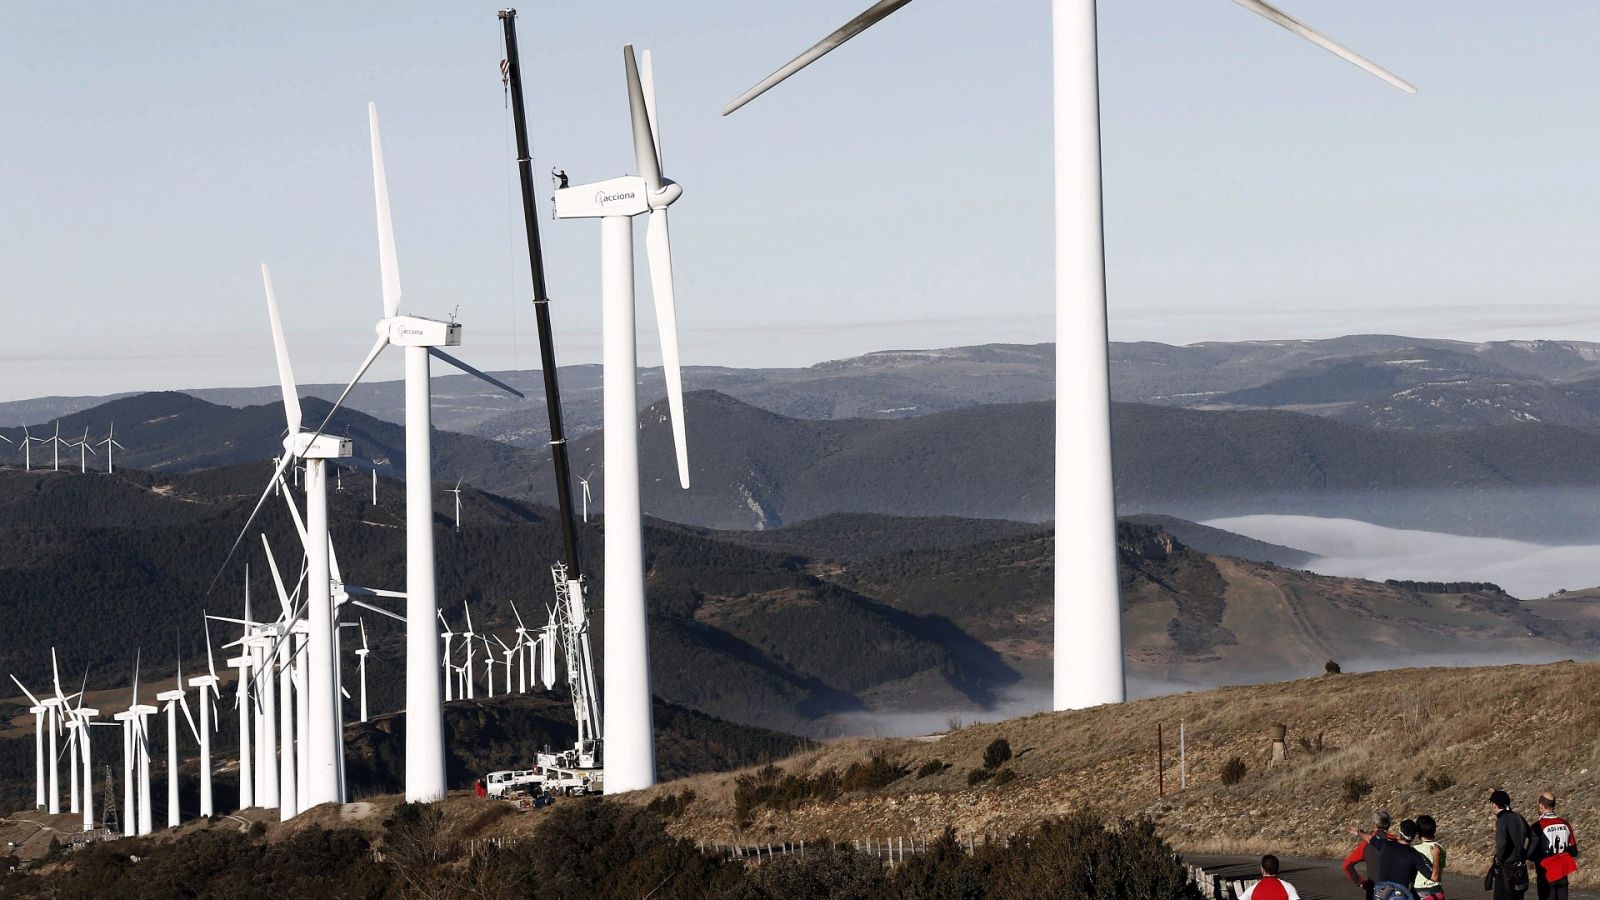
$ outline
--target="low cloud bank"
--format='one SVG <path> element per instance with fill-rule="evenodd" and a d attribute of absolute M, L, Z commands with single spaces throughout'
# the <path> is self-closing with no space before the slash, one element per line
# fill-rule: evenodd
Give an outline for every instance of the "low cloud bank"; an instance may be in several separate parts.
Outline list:
<path fill-rule="evenodd" d="M 1455 581 L 1493 582 L 1519 598 L 1541 598 L 1561 589 L 1574 589 L 1600 585 L 1600 545 L 1555 546 L 1502 538 L 1472 537 L 1428 531 L 1391 528 L 1351 519 L 1287 515 L 1250 515 L 1207 520 L 1204 524 L 1257 539 L 1295 547 L 1318 555 L 1305 568 L 1316 573 L 1378 580 Z"/>

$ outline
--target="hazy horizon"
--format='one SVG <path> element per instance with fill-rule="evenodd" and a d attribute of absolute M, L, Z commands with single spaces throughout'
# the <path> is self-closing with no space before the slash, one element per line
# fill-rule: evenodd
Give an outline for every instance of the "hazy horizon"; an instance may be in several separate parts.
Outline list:
<path fill-rule="evenodd" d="M 343 382 L 361 358 L 378 308 L 365 102 L 380 106 L 407 310 L 443 318 L 459 305 L 469 361 L 487 370 L 521 369 L 534 353 L 499 63 L 498 5 L 287 4 L 230 11 L 184 1 L 155 7 L 105 7 L 87 19 L 47 6 L 18 6 L 0 37 L 0 99 L 11 118 L 0 161 L 9 177 L 0 260 L 8 309 L 29 311 L 25 335 L 0 362 L 0 399 L 263 383 L 273 371 L 257 265 L 271 262 L 298 375 L 307 382 Z M 1296 0 L 1285 8 L 1418 84 L 1410 97 L 1223 1 L 1180 5 L 1128 0 L 1099 12 L 1110 335 L 1175 343 L 1382 331 L 1454 338 L 1600 338 L 1596 199 L 1589 148 L 1600 134 L 1589 45 L 1600 7 L 1558 0 L 1527 16 L 1478 0 L 1439 9 L 1356 0 Z M 752 8 L 725 0 L 685 9 L 626 1 L 524 13 L 520 20 L 541 216 L 562 363 L 598 359 L 597 240 L 593 223 L 549 222 L 547 171 L 557 165 L 584 182 L 631 168 L 619 49 L 628 40 L 654 51 L 667 173 L 686 189 L 672 216 L 685 363 L 798 365 L 884 348 L 1043 341 L 1052 337 L 1049 4 L 1004 0 L 983 9 L 917 3 L 734 117 L 718 116 L 723 102 L 858 11 L 858 0 Z M 653 315 L 640 277 L 640 351 L 646 365 L 656 357 Z"/>

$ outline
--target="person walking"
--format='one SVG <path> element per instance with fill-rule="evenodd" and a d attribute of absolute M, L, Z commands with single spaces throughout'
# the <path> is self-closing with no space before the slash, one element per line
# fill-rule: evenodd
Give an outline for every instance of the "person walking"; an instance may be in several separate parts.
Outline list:
<path fill-rule="evenodd" d="M 1299 900 L 1299 894 L 1292 884 L 1278 877 L 1280 869 L 1280 861 L 1275 855 L 1267 854 L 1260 861 L 1261 879 L 1241 894 L 1238 900 Z"/>
<path fill-rule="evenodd" d="M 1429 863 L 1431 874 L 1419 873 L 1412 885 L 1419 900 L 1446 900 L 1442 884 L 1446 861 L 1446 850 L 1436 839 L 1437 821 L 1429 815 L 1421 815 L 1415 822 L 1416 836 L 1411 843 L 1411 848 Z"/>
<path fill-rule="evenodd" d="M 1359 842 L 1343 861 L 1342 870 L 1350 881 L 1361 888 L 1367 900 L 1373 897 L 1376 880 L 1372 876 L 1375 872 L 1374 866 L 1367 858 L 1367 853 L 1370 842 L 1373 837 L 1380 834 L 1387 834 L 1392 822 L 1391 816 L 1387 809 L 1381 808 L 1373 811 L 1371 819 L 1374 831 L 1370 834 L 1353 828 L 1352 833 L 1358 838 Z M 1366 874 L 1357 871 L 1356 865 L 1363 865 Z"/>
<path fill-rule="evenodd" d="M 1490 794 L 1489 802 L 1495 821 L 1495 837 L 1491 867 L 1485 877 L 1485 889 L 1493 891 L 1494 900 L 1523 900 L 1529 884 L 1527 862 L 1531 841 L 1531 829 L 1526 820 L 1512 809 L 1509 795 L 1502 789 L 1497 789 Z"/>
<path fill-rule="evenodd" d="M 1556 800 L 1552 792 L 1545 792 L 1538 800 L 1539 818 L 1533 825 L 1531 860 L 1537 864 L 1534 871 L 1538 900 L 1568 900 L 1569 876 L 1579 868 L 1576 861 L 1578 850 L 1574 831 L 1570 823 L 1556 814 Z"/>

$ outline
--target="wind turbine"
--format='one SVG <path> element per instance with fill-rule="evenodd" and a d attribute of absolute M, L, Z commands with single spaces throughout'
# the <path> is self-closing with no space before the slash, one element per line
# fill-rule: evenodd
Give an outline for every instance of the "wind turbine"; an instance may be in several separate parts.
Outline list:
<path fill-rule="evenodd" d="M 97 444 L 106 448 L 107 464 L 107 474 L 114 474 L 113 449 L 128 449 L 114 438 L 114 421 L 109 428 L 107 438 Z"/>
<path fill-rule="evenodd" d="M 306 727 L 300 748 L 309 763 L 302 801 L 305 807 L 340 801 L 343 744 L 338 714 L 339 702 L 334 646 L 334 618 L 328 532 L 327 475 L 328 462 L 349 458 L 352 452 L 350 439 L 303 430 L 301 408 L 268 266 L 261 265 L 282 397 L 286 416 L 285 460 L 304 460 L 306 507 L 304 538 L 307 564 L 305 630 L 306 636 L 305 685 L 299 701 L 306 705 Z M 273 560 L 273 578 L 287 609 L 287 596 Z M 286 736 L 280 741 L 285 756 L 293 754 L 293 741 Z M 291 703 L 286 693 L 284 705 L 287 711 Z"/>
<path fill-rule="evenodd" d="M 52 471 L 59 471 L 59 455 L 61 446 L 68 446 L 66 442 L 61 439 L 60 434 L 60 420 L 55 420 L 55 428 L 53 436 L 41 442 L 42 443 L 52 444 L 53 454 L 53 460 Z"/>
<path fill-rule="evenodd" d="M 460 486 L 463 480 L 459 478 L 457 484 L 454 488 L 446 489 L 454 495 L 455 530 L 460 531 L 461 509 L 461 493 Z"/>
<path fill-rule="evenodd" d="M 440 686 L 434 675 L 440 664 L 429 612 L 437 612 L 433 528 L 430 359 L 436 358 L 520 398 L 522 393 L 440 349 L 461 344 L 462 325 L 400 313 L 401 291 L 395 243 L 376 106 L 368 105 L 384 316 L 376 323 L 377 340 L 328 414 L 329 419 L 385 348 L 394 345 L 404 349 L 406 405 L 407 612 L 406 739 L 406 798 L 410 801 L 431 801 L 444 797 L 446 790 Z"/>
<path fill-rule="evenodd" d="M 582 507 L 582 516 L 584 523 L 588 524 L 588 507 L 591 500 L 591 494 L 590 479 L 593 474 L 592 469 L 589 476 L 581 476 L 577 479 L 581 485 Z"/>
<path fill-rule="evenodd" d="M 662 175 L 660 141 L 650 57 L 646 51 L 642 75 L 631 44 L 623 52 L 635 157 L 640 173 L 555 192 L 556 217 L 601 219 L 604 430 L 604 464 L 607 474 L 607 526 L 604 537 L 606 641 L 605 650 L 605 788 L 608 793 L 636 790 L 655 784 L 655 768 L 638 458 L 636 330 L 632 217 L 648 213 L 646 245 L 680 484 L 687 490 L 689 478 L 667 210 L 683 190 Z"/>
<path fill-rule="evenodd" d="M 49 710 L 13 673 L 10 678 L 29 699 L 32 704 L 28 711 L 34 715 L 36 778 L 35 809 L 44 809 L 46 805 L 45 754 L 45 731 L 48 726 L 47 717 Z"/>
<path fill-rule="evenodd" d="M 463 601 L 466 621 L 466 630 L 460 634 L 464 638 L 465 662 L 465 699 L 473 699 L 475 695 L 472 668 L 475 646 L 473 642 L 475 635 L 470 615 L 470 610 L 467 601 Z"/>
<path fill-rule="evenodd" d="M 518 653 L 519 693 L 527 693 L 528 687 L 527 664 L 529 638 L 527 629 L 513 600 L 510 601 L 517 624 L 516 630 L 515 649 Z"/>
<path fill-rule="evenodd" d="M 1053 0 L 1055 167 L 1056 359 L 1054 656 L 1054 709 L 1073 709 L 1126 700 L 1110 439 L 1110 412 L 1103 235 L 1096 12 L 1096 0 Z M 725 116 L 905 5 L 910 0 L 881 0 L 745 92 L 722 110 Z M 1233 1 L 1411 94 L 1417 89 L 1397 76 L 1260 0 Z"/>
<path fill-rule="evenodd" d="M 23 425 L 24 439 L 20 447 L 24 453 L 25 459 L 25 471 L 31 471 L 31 445 L 34 443 L 44 443 L 44 440 L 33 438 L 26 425 Z"/>
<path fill-rule="evenodd" d="M 513 660 L 521 645 L 509 646 L 496 634 L 493 639 L 501 646 L 504 659 L 503 664 L 505 671 L 505 682 L 504 693 L 508 695 L 512 693 L 512 674 Z M 525 694 L 525 680 L 522 690 Z"/>
<path fill-rule="evenodd" d="M 485 644 L 485 675 L 487 690 L 486 697 L 494 698 L 494 690 L 493 671 L 496 664 L 493 646 L 488 637 L 480 635 L 480 640 Z"/>
<path fill-rule="evenodd" d="M 80 441 L 69 444 L 69 446 L 76 446 L 80 449 L 81 467 L 81 474 L 87 474 L 87 455 L 92 454 L 98 455 L 89 444 L 88 440 L 89 430 L 86 426 L 83 436 Z"/>
<path fill-rule="evenodd" d="M 450 674 L 452 663 L 450 648 L 452 639 L 456 634 L 450 630 L 447 622 L 440 611 L 436 610 L 436 614 L 441 624 L 442 630 L 439 635 L 443 642 L 443 658 L 442 667 L 445 673 L 444 684 L 444 701 L 449 702 L 456 699 L 454 690 L 453 680 Z"/>
<path fill-rule="evenodd" d="M 159 711 L 154 706 L 138 704 L 139 662 L 136 653 L 131 703 L 125 711 L 116 714 L 112 717 L 123 724 L 125 821 L 124 832 L 127 836 L 150 834 L 153 830 L 153 823 L 150 790 L 148 717 Z"/>
<path fill-rule="evenodd" d="M 207 654 L 207 674 L 190 679 L 190 685 L 199 689 L 199 721 L 198 738 L 200 751 L 199 768 L 200 786 L 199 813 L 201 817 L 207 818 L 215 814 L 210 759 L 210 741 L 213 730 L 217 728 L 217 719 L 212 706 L 214 700 L 220 700 L 219 679 L 216 672 L 209 632 L 209 622 L 203 611 L 202 618 Z M 245 734 L 242 738 L 247 743 L 249 738 Z M 246 772 L 242 768 L 241 778 Z"/>
<path fill-rule="evenodd" d="M 94 829 L 94 806 L 92 756 L 92 740 L 91 733 L 93 725 L 106 723 L 94 723 L 93 719 L 99 715 L 99 710 L 83 706 L 87 677 L 86 668 L 84 688 L 80 688 L 78 706 L 73 709 L 68 727 L 75 729 L 77 746 L 80 756 L 82 779 L 82 802 L 81 807 L 83 831 L 88 832 Z"/>
<path fill-rule="evenodd" d="M 359 682 L 359 707 L 360 721 L 364 722 L 368 720 L 367 685 L 366 673 L 367 661 L 370 651 L 364 627 L 364 619 L 358 621 L 360 625 L 361 647 L 354 652 L 358 658 Z"/>
<path fill-rule="evenodd" d="M 156 699 L 164 703 L 167 721 L 167 828 L 175 828 L 181 823 L 178 798 L 178 746 L 177 713 L 180 707 L 197 744 L 202 740 L 187 703 L 180 656 L 178 665 L 175 689 L 159 693 Z"/>

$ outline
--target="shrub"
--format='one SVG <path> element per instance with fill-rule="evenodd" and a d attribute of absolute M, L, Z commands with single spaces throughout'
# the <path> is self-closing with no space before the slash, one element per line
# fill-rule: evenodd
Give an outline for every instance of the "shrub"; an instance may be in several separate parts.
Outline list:
<path fill-rule="evenodd" d="M 1341 788 L 1341 796 L 1346 803 L 1358 803 L 1372 792 L 1373 786 L 1371 782 L 1363 776 L 1353 775 L 1343 781 Z"/>
<path fill-rule="evenodd" d="M 840 779 L 840 785 L 843 791 L 850 792 L 881 789 L 909 774 L 910 770 L 904 766 L 890 761 L 880 754 L 874 754 L 866 763 L 854 762 L 847 767 Z"/>
<path fill-rule="evenodd" d="M 1013 754 L 1008 740 L 1002 737 L 996 739 L 989 744 L 984 751 L 983 760 L 984 767 L 991 770 L 997 769 L 1012 758 Z"/>
<path fill-rule="evenodd" d="M 992 783 L 997 786 L 1008 784 L 1017 778 L 1016 772 L 1011 769 L 1008 768 L 999 770 L 995 774 Z"/>
<path fill-rule="evenodd" d="M 829 801 L 846 792 L 877 790 L 909 774 L 909 769 L 880 755 L 875 755 L 866 762 L 851 763 L 842 774 L 833 769 L 823 770 L 811 776 L 784 774 L 777 767 L 770 764 L 754 773 L 739 776 L 734 784 L 735 817 L 738 825 L 743 828 L 751 822 L 755 811 L 761 808 L 792 809 L 808 800 Z"/>
<path fill-rule="evenodd" d="M 658 814 L 667 819 L 676 818 L 682 815 L 698 796 L 693 790 L 686 790 L 681 793 L 668 794 L 651 800 L 645 807 L 649 811 Z"/>
<path fill-rule="evenodd" d="M 1437 793 L 1445 790 L 1457 784 L 1455 780 L 1448 772 L 1440 772 L 1436 774 L 1428 776 L 1424 779 L 1424 786 L 1428 793 Z"/>
<path fill-rule="evenodd" d="M 1107 820 L 1093 811 L 1083 810 L 1061 819 L 1047 819 L 1004 844 L 981 848 L 976 857 L 949 860 L 952 876 L 937 882 L 924 876 L 920 885 L 897 895 L 904 897 L 973 897 L 1008 898 L 1068 897 L 1101 900 L 1149 900 L 1153 898 L 1200 900 L 1199 889 L 1189 882 L 1183 865 L 1149 820 Z M 890 886 L 897 886 L 916 874 L 922 856 L 895 868 Z M 979 891 L 957 893 L 959 889 L 976 880 Z M 930 845 L 929 862 L 937 857 Z"/>
<path fill-rule="evenodd" d="M 967 783 L 971 786 L 975 786 L 993 777 L 993 771 L 980 768 L 969 771 L 967 778 Z"/>
<path fill-rule="evenodd" d="M 918 768 L 915 773 L 917 778 L 920 779 L 940 774 L 949 766 L 945 763 L 939 760 L 930 760 Z"/>
<path fill-rule="evenodd" d="M 1247 771 L 1247 767 L 1244 761 L 1238 756 L 1233 756 L 1224 763 L 1219 773 L 1222 784 L 1228 786 L 1234 785 L 1242 781 Z"/>
<path fill-rule="evenodd" d="M 1331 659 L 1326 661 L 1324 669 L 1326 674 L 1340 674 L 1342 671 L 1341 665 L 1336 661 Z"/>

